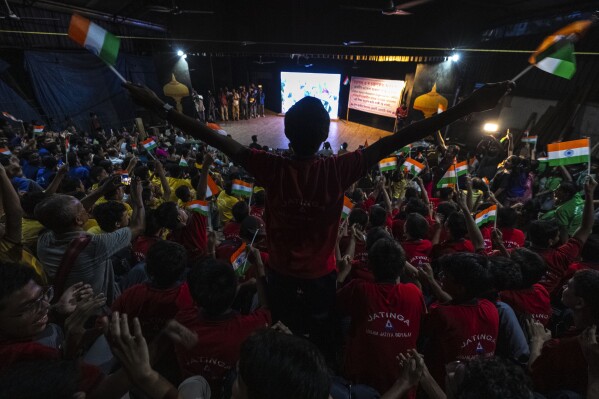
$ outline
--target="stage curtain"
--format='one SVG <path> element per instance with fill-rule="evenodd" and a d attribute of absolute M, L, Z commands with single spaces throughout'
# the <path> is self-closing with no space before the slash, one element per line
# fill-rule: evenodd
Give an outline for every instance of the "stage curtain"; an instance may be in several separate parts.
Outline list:
<path fill-rule="evenodd" d="M 40 120 L 40 115 L 18 94 L 7 84 L 0 79 L 0 111 L 5 111 L 25 122 L 36 121 Z M 14 122 L 8 121 L 12 123 Z"/>

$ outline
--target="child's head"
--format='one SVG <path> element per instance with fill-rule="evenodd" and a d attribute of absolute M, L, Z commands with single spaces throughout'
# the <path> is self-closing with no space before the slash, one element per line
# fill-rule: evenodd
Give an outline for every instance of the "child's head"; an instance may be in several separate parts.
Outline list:
<path fill-rule="evenodd" d="M 237 223 L 241 223 L 249 214 L 249 207 L 248 205 L 245 201 L 241 200 L 243 201 L 238 201 L 232 208 L 232 212 L 233 218 Z"/>
<path fill-rule="evenodd" d="M 116 231 L 118 229 L 128 226 L 129 222 L 129 217 L 125 206 L 123 203 L 116 201 L 107 201 L 94 207 L 93 214 L 100 228 L 107 233 Z"/>
<path fill-rule="evenodd" d="M 498 209 L 497 214 L 497 228 L 513 228 L 517 221 L 518 215 L 516 210 L 510 207 L 503 207 Z"/>
<path fill-rule="evenodd" d="M 575 315 L 574 319 L 577 328 L 584 328 L 597 323 L 599 320 L 599 271 L 589 269 L 587 270 L 581 270 L 575 273 L 573 277 L 569 280 L 565 290 L 562 292 L 562 301 L 569 309 L 573 310 Z M 582 318 L 576 316 L 577 314 L 582 315 Z M 581 322 L 587 325 L 580 325 Z"/>
<path fill-rule="evenodd" d="M 376 281 L 397 281 L 405 266 L 405 255 L 403 249 L 397 241 L 389 238 L 383 238 L 376 241 L 368 250 L 368 257 L 369 267 L 372 271 Z"/>
<path fill-rule="evenodd" d="M 363 209 L 357 208 L 353 208 L 350 212 L 350 213 L 348 217 L 348 225 L 351 226 L 355 224 L 356 224 L 364 230 L 365 230 L 369 220 L 368 215 Z"/>
<path fill-rule="evenodd" d="M 217 316 L 226 312 L 232 304 L 236 296 L 238 279 L 231 265 L 219 260 L 212 259 L 208 259 L 193 268 L 189 273 L 187 279 L 191 295 L 197 305 L 202 307 L 207 314 L 213 316 Z"/>
<path fill-rule="evenodd" d="M 385 225 L 387 217 L 387 213 L 385 209 L 379 205 L 374 205 L 370 208 L 369 217 L 371 227 L 380 227 Z"/>
<path fill-rule="evenodd" d="M 470 253 L 457 253 L 444 256 L 438 259 L 435 269 L 440 270 L 441 274 L 441 282 L 445 291 L 456 301 L 466 301 L 474 298 L 483 293 L 489 291 L 492 285 L 489 262 L 486 256 Z"/>
<path fill-rule="evenodd" d="M 496 256 L 489 258 L 490 262 L 490 272 L 493 286 L 492 289 L 493 292 L 498 292 L 506 290 L 511 290 L 518 289 L 522 284 L 522 278 L 521 269 L 519 265 L 508 257 Z"/>
<path fill-rule="evenodd" d="M 246 216 L 241 223 L 239 235 L 245 241 L 251 243 L 253 239 L 255 245 L 266 238 L 265 225 L 262 219 L 254 216 Z"/>
<path fill-rule="evenodd" d="M 427 220 L 421 215 L 417 213 L 410 213 L 407 218 L 404 229 L 407 239 L 417 240 L 426 238 L 428 236 L 429 228 L 429 224 Z"/>
<path fill-rule="evenodd" d="M 285 115 L 285 135 L 289 140 L 295 154 L 302 156 L 309 156 L 315 154 L 328 136 L 330 122 L 330 118 L 321 101 L 314 97 L 304 97 L 292 106 Z"/>
<path fill-rule="evenodd" d="M 594 234 L 589 236 L 582 249 L 581 254 L 582 260 L 586 262 L 599 262 L 599 235 Z"/>
<path fill-rule="evenodd" d="M 559 242 L 560 237 L 559 226 L 555 221 L 541 220 L 535 220 L 530 225 L 528 232 L 528 237 L 534 246 L 542 248 L 548 248 Z"/>
<path fill-rule="evenodd" d="M 165 202 L 157 208 L 155 213 L 156 219 L 159 225 L 168 229 L 175 230 L 181 227 L 186 225 L 189 216 L 187 214 L 183 209 L 178 208 L 174 202 Z"/>
<path fill-rule="evenodd" d="M 407 203 L 405 209 L 406 214 L 417 213 L 425 217 L 429 214 L 429 210 L 427 204 L 425 204 L 422 200 L 415 198 L 411 198 Z"/>
<path fill-rule="evenodd" d="M 445 226 L 449 232 L 450 236 L 452 240 L 459 240 L 464 238 L 468 232 L 466 222 L 464 215 L 458 212 L 454 212 L 446 219 Z"/>
<path fill-rule="evenodd" d="M 519 266 L 521 275 L 521 279 L 522 285 L 518 288 L 526 289 L 539 282 L 545 274 L 547 270 L 547 265 L 541 256 L 535 252 L 532 251 L 525 248 L 516 248 L 511 251 L 510 258 L 513 262 Z"/>
<path fill-rule="evenodd" d="M 191 191 L 190 191 L 189 187 L 185 186 L 180 186 L 175 190 L 175 194 L 178 199 L 185 203 L 190 202 L 192 199 Z"/>
<path fill-rule="evenodd" d="M 185 248 L 181 245 L 172 241 L 160 240 L 152 245 L 148 251 L 146 259 L 146 270 L 153 284 L 158 288 L 168 288 L 180 279 L 187 264 L 187 253 Z"/>

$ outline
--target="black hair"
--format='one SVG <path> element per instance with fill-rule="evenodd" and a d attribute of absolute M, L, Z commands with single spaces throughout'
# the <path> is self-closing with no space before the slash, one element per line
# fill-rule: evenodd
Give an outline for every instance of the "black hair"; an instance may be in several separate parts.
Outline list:
<path fill-rule="evenodd" d="M 48 399 L 71 398 L 79 391 L 78 382 L 81 380 L 80 375 L 80 369 L 75 361 L 71 360 L 45 359 L 35 360 L 18 362 L 12 365 L 0 374 L 0 390 L 2 393 L 2 397 L 9 398 Z"/>
<path fill-rule="evenodd" d="M 497 214 L 497 228 L 512 228 L 515 226 L 518 216 L 518 214 L 516 210 L 510 207 L 503 207 L 498 209 Z"/>
<path fill-rule="evenodd" d="M 239 362 L 239 376 L 246 386 L 248 399 L 328 399 L 331 381 L 325 360 L 315 345 L 305 339 L 291 335 L 284 334 L 270 329 L 264 329 L 249 337 L 241 346 Z"/>
<path fill-rule="evenodd" d="M 99 184 L 99 177 L 105 170 L 103 167 L 99 166 L 95 166 L 91 168 L 89 176 L 91 181 L 94 182 L 98 182 Z"/>
<path fill-rule="evenodd" d="M 327 139 L 330 122 L 330 118 L 322 103 L 322 101 L 314 97 L 307 96 L 295 103 L 286 113 L 284 122 L 285 130 L 285 136 L 288 138 L 295 153 L 301 155 L 311 155 L 315 154 L 323 141 Z"/>
<path fill-rule="evenodd" d="M 554 221 L 542 220 L 536 220 L 529 224 L 528 237 L 533 245 L 543 248 L 549 247 L 549 240 L 556 238 L 559 233 L 559 228 L 558 224 Z"/>
<path fill-rule="evenodd" d="M 510 258 L 501 256 L 495 256 L 493 257 L 489 257 L 490 265 L 490 272 L 493 283 L 493 287 L 497 292 L 507 290 L 512 290 L 519 289 L 522 285 L 522 275 L 520 266 Z"/>
<path fill-rule="evenodd" d="M 413 187 L 407 187 L 404 194 L 404 198 L 408 201 L 414 198 L 418 198 L 419 196 L 418 191 Z"/>
<path fill-rule="evenodd" d="M 212 259 L 208 259 L 191 269 L 187 279 L 191 295 L 197 305 L 202 307 L 207 314 L 212 316 L 216 316 L 221 314 L 230 308 L 235 298 L 237 289 L 237 277 L 231 265 L 219 260 Z"/>
<path fill-rule="evenodd" d="M 81 180 L 77 178 L 68 176 L 65 176 L 61 182 L 58 191 L 61 193 L 73 193 L 77 191 L 80 187 L 81 183 Z"/>
<path fill-rule="evenodd" d="M 167 288 L 180 279 L 187 264 L 187 251 L 182 245 L 168 240 L 160 240 L 155 243 L 149 248 L 146 259 L 146 270 L 156 288 Z"/>
<path fill-rule="evenodd" d="M 524 289 L 529 288 L 540 281 L 547 271 L 547 265 L 541 256 L 535 252 L 525 248 L 514 248 L 510 254 L 510 259 L 519 266 L 522 278 L 520 288 Z"/>
<path fill-rule="evenodd" d="M 256 237 L 264 237 L 265 233 L 264 228 L 264 224 L 263 220 L 255 216 L 247 215 L 243 220 L 240 226 L 240 230 L 239 234 L 241 238 L 248 240 L 252 240 L 258 230 Z"/>
<path fill-rule="evenodd" d="M 599 235 L 595 234 L 591 234 L 587 239 L 587 240 L 583 246 L 581 253 L 581 257 L 583 261 L 590 262 L 599 262 Z"/>
<path fill-rule="evenodd" d="M 55 194 L 49 196 L 49 197 L 37 205 L 34 210 L 34 216 L 43 226 L 57 233 L 67 232 L 75 224 L 76 216 L 73 211 L 71 202 L 75 199 L 70 195 Z"/>
<path fill-rule="evenodd" d="M 435 269 L 438 270 L 443 270 L 445 274 L 450 275 L 459 284 L 463 286 L 467 299 L 471 299 L 478 296 L 482 293 L 489 291 L 492 287 L 492 280 L 488 258 L 486 256 L 470 253 L 461 252 L 443 256 L 437 259 Z"/>
<path fill-rule="evenodd" d="M 447 201 L 449 198 L 453 193 L 453 188 L 449 187 L 444 187 L 440 189 L 439 193 L 439 197 L 441 201 Z"/>
<path fill-rule="evenodd" d="M 25 193 L 20 199 L 21 207 L 26 215 L 33 215 L 36 206 L 45 200 L 49 196 L 44 192 L 30 192 Z"/>
<path fill-rule="evenodd" d="M 54 169 L 58 164 L 58 162 L 56 158 L 52 156 L 44 156 L 42 159 L 42 164 L 44 168 L 49 169 Z"/>
<path fill-rule="evenodd" d="M 3 302 L 11 295 L 25 286 L 32 280 L 36 280 L 37 276 L 32 268 L 20 265 L 16 263 L 10 263 L 0 262 L 0 311 L 4 306 Z"/>
<path fill-rule="evenodd" d="M 115 197 L 117 193 L 117 191 L 120 186 L 118 186 L 113 189 L 109 191 L 104 192 L 104 197 L 106 200 L 110 200 L 115 199 Z M 100 187 L 104 185 L 107 182 L 113 179 L 115 177 L 111 176 L 108 176 L 98 183 Z"/>
<path fill-rule="evenodd" d="M 590 269 L 577 271 L 571 279 L 571 284 L 575 295 L 584 299 L 586 304 L 591 310 L 591 315 L 596 323 L 599 319 L 599 271 Z"/>
<path fill-rule="evenodd" d="M 251 138 L 252 142 L 256 143 L 257 141 L 257 135 L 252 135 Z"/>
<path fill-rule="evenodd" d="M 534 397 L 532 389 L 531 381 L 522 368 L 510 361 L 499 357 L 494 357 L 488 358 L 475 358 L 467 363 L 463 379 L 457 390 L 456 399 L 530 399 Z"/>
<path fill-rule="evenodd" d="M 386 221 L 387 217 L 387 212 L 384 208 L 379 205 L 373 205 L 370 209 L 369 215 L 370 225 L 373 227 L 378 227 L 385 226 Z"/>
<path fill-rule="evenodd" d="M 355 203 L 361 203 L 363 200 L 363 190 L 359 188 L 356 188 L 350 195 L 350 199 Z"/>
<path fill-rule="evenodd" d="M 168 170 L 170 174 L 173 178 L 181 178 L 181 177 L 183 173 L 183 168 L 181 167 L 177 164 L 171 164 L 168 168 Z"/>
<path fill-rule="evenodd" d="M 372 228 L 367 232 L 366 237 L 366 249 L 370 249 L 370 248 L 374 243 L 380 239 L 384 238 L 388 238 L 391 239 L 392 237 L 387 230 L 383 227 L 374 227 L 376 228 Z"/>
<path fill-rule="evenodd" d="M 108 201 L 103 203 L 96 205 L 93 210 L 93 215 L 101 229 L 106 232 L 111 232 L 115 231 L 116 224 L 120 222 L 122 218 L 124 212 L 126 212 L 126 208 L 124 204 L 120 202 L 116 201 Z M 126 227 L 125 225 L 120 227 Z"/>
<path fill-rule="evenodd" d="M 348 218 L 348 225 L 351 226 L 357 223 L 359 225 L 364 229 L 368 223 L 369 217 L 368 219 L 368 215 L 363 209 L 359 208 L 353 208 L 350 212 Z"/>
<path fill-rule="evenodd" d="M 405 212 L 408 214 L 413 213 L 417 213 L 425 217 L 430 214 L 429 213 L 429 209 L 427 205 L 421 200 L 417 198 L 410 198 L 410 199 L 407 203 L 405 208 Z"/>
<path fill-rule="evenodd" d="M 457 207 L 454 203 L 446 201 L 444 202 L 440 202 L 437 207 L 436 212 L 443 215 L 446 219 L 452 214 L 456 212 L 457 212 Z"/>
<path fill-rule="evenodd" d="M 389 238 L 382 238 L 373 243 L 368 250 L 368 257 L 369 267 L 372 271 L 376 281 L 395 281 L 401 274 L 405 266 L 405 254 L 400 244 L 394 240 Z"/>
<path fill-rule="evenodd" d="M 189 202 L 191 199 L 191 191 L 188 186 L 183 185 L 178 187 L 177 187 L 175 191 L 175 194 L 177 198 L 184 202 Z"/>
<path fill-rule="evenodd" d="M 142 180 L 147 180 L 149 177 L 149 169 L 147 165 L 137 165 L 134 169 L 133 175 L 138 177 Z"/>
<path fill-rule="evenodd" d="M 239 202 L 235 203 L 231 209 L 232 214 L 234 219 L 237 223 L 241 223 L 248 215 L 249 217 L 249 208 L 248 204 L 244 201 L 237 201 Z"/>
<path fill-rule="evenodd" d="M 465 217 L 462 213 L 454 212 L 447 218 L 447 222 L 446 224 L 448 229 L 451 234 L 452 239 L 457 240 L 461 239 L 465 237 L 468 231 Z"/>
<path fill-rule="evenodd" d="M 577 185 L 573 182 L 566 181 L 562 181 L 559 186 L 558 190 L 564 193 L 568 199 L 570 199 L 579 191 Z"/>
<path fill-rule="evenodd" d="M 165 202 L 158 207 L 155 214 L 156 220 L 160 226 L 173 230 L 177 228 L 179 224 L 179 214 L 177 206 L 174 202 Z"/>
<path fill-rule="evenodd" d="M 261 190 L 254 193 L 252 199 L 252 205 L 259 206 L 264 206 L 266 201 L 266 192 L 265 190 Z"/>
<path fill-rule="evenodd" d="M 415 239 L 423 239 L 427 237 L 430 227 L 428 221 L 421 215 L 417 213 L 411 213 L 406 217 L 405 227 L 405 231 L 409 234 L 410 238 Z"/>

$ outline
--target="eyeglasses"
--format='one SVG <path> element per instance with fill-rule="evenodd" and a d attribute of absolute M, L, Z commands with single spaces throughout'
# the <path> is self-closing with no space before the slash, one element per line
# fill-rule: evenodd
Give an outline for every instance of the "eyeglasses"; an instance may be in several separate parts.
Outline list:
<path fill-rule="evenodd" d="M 43 302 L 50 303 L 54 297 L 54 290 L 53 286 L 48 286 L 35 301 L 29 303 L 23 307 L 21 313 L 15 316 L 21 316 L 25 314 L 32 314 L 34 315 L 40 312 L 43 308 Z"/>

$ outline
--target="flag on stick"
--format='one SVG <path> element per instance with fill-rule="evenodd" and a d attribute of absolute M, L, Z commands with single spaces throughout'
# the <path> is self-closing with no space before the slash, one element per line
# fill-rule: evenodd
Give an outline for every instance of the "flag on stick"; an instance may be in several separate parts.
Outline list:
<path fill-rule="evenodd" d="M 381 172 L 384 172 L 394 170 L 397 168 L 397 158 L 395 157 L 391 157 L 383 159 L 379 162 L 379 168 Z"/>
<path fill-rule="evenodd" d="M 418 175 L 421 171 L 425 169 L 425 165 L 411 158 L 407 158 L 404 163 L 403 162 L 402 169 L 403 171 L 407 170 L 414 175 Z"/>
<path fill-rule="evenodd" d="M 478 227 L 480 227 L 485 224 L 489 222 L 494 221 L 496 220 L 497 210 L 497 205 L 493 205 L 488 208 L 484 210 L 477 214 L 476 213 L 475 221 Z"/>
<path fill-rule="evenodd" d="M 536 136 L 526 136 L 528 137 L 523 137 L 522 140 L 523 143 L 536 144 L 537 142 L 538 137 Z"/>
<path fill-rule="evenodd" d="M 346 219 L 349 215 L 354 205 L 352 201 L 346 196 L 344 196 L 344 200 L 343 207 L 342 211 L 341 216 L 342 219 Z"/>
<path fill-rule="evenodd" d="M 149 152 L 153 149 L 155 149 L 157 146 L 155 142 L 152 138 L 148 138 L 147 140 L 143 141 L 142 142 L 143 147 Z"/>
<path fill-rule="evenodd" d="M 465 161 L 455 164 L 455 168 L 457 176 L 458 177 L 469 174 L 468 173 L 468 165 L 467 161 Z"/>
<path fill-rule="evenodd" d="M 208 198 L 212 196 L 217 196 L 220 191 L 219 187 L 217 185 L 213 179 L 209 174 L 207 177 L 207 181 L 206 198 Z"/>
<path fill-rule="evenodd" d="M 247 263 L 247 255 L 246 251 L 247 245 L 244 241 L 239 248 L 233 253 L 230 259 L 231 264 L 233 268 L 237 275 L 244 275 L 246 270 L 245 266 Z"/>
<path fill-rule="evenodd" d="M 184 167 L 188 167 L 188 164 L 186 160 L 183 157 L 180 159 L 179 166 Z"/>
<path fill-rule="evenodd" d="M 5 118 L 9 119 L 15 122 L 22 122 L 22 120 L 18 119 L 9 113 L 5 111 L 1 113 Z"/>
<path fill-rule="evenodd" d="M 590 143 L 588 138 L 582 139 L 558 143 L 548 145 L 548 154 L 549 166 L 555 166 L 575 164 L 584 163 L 588 163 L 590 159 Z"/>
<path fill-rule="evenodd" d="M 580 39 L 593 23 L 591 20 L 581 20 L 570 24 L 562 28 L 546 38 L 531 56 L 529 59 L 529 63 L 544 71 L 563 78 L 570 79 L 574 75 L 576 68 L 576 63 L 574 53 L 574 42 Z"/>
<path fill-rule="evenodd" d="M 439 181 L 437 184 L 437 188 L 452 187 L 458 186 L 457 185 L 457 175 L 455 167 L 455 165 L 451 165 L 447 171 Z"/>
<path fill-rule="evenodd" d="M 34 125 L 33 128 L 33 133 L 36 134 L 42 134 L 44 130 L 45 126 L 43 125 Z"/>
<path fill-rule="evenodd" d="M 252 184 L 241 180 L 235 179 L 237 180 L 233 180 L 232 187 L 232 193 L 239 196 L 250 197 L 252 193 Z"/>
<path fill-rule="evenodd" d="M 88 19 L 74 13 L 71 19 L 68 31 L 68 36 L 73 40 L 100 58 L 109 65 L 115 65 L 118 56 L 120 45 L 120 39 Z"/>
<path fill-rule="evenodd" d="M 191 210 L 191 211 L 199 213 L 205 216 L 208 216 L 210 212 L 209 205 L 207 201 L 199 200 L 195 200 L 189 202 L 185 205 L 187 209 Z"/>
<path fill-rule="evenodd" d="M 7 148 L 0 148 L 0 155 L 9 156 L 13 155 L 12 154 L 12 152 Z"/>

